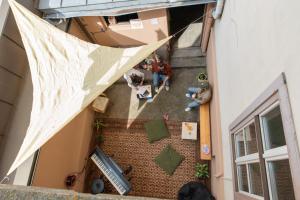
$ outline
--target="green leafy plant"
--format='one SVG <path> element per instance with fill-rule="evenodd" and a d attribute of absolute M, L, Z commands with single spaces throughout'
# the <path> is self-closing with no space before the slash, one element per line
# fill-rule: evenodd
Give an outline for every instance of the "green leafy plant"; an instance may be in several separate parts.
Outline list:
<path fill-rule="evenodd" d="M 94 126 L 96 130 L 96 137 L 95 135 L 96 140 L 100 143 L 104 142 L 104 139 L 102 133 L 101 135 L 102 131 L 102 128 L 106 126 L 103 122 L 102 120 L 98 119 L 94 122 Z"/>
<path fill-rule="evenodd" d="M 196 170 L 195 175 L 197 178 L 202 179 L 208 179 L 209 177 L 209 175 L 208 164 L 204 164 L 196 163 L 195 170 Z"/>
<path fill-rule="evenodd" d="M 102 134 L 98 134 L 95 136 L 98 143 L 103 143 L 104 142 L 104 138 Z"/>
<path fill-rule="evenodd" d="M 200 72 L 202 73 L 199 73 L 198 77 L 198 81 L 206 81 L 208 78 L 206 73 Z"/>

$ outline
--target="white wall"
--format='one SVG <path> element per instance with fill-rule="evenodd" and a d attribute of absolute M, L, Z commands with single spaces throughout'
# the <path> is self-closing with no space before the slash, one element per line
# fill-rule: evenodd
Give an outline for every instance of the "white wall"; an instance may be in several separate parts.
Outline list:
<path fill-rule="evenodd" d="M 300 29 L 300 14 L 299 10 L 300 6 L 300 0 L 294 0 L 287 1 L 277 0 L 253 0 L 249 1 L 241 0 L 226 0 L 224 11 L 221 20 L 217 20 L 214 24 L 216 43 L 217 70 L 219 83 L 220 99 L 221 120 L 224 160 L 224 179 L 226 195 L 225 199 L 233 199 L 232 194 L 232 180 L 231 151 L 229 143 L 229 124 L 256 98 L 278 77 L 281 72 L 285 72 L 287 78 L 287 82 L 296 130 L 299 142 L 300 134 Z"/>
<path fill-rule="evenodd" d="M 0 36 L 2 33 L 2 31 L 4 27 L 6 20 L 9 9 L 9 6 L 7 0 L 0 0 Z"/>

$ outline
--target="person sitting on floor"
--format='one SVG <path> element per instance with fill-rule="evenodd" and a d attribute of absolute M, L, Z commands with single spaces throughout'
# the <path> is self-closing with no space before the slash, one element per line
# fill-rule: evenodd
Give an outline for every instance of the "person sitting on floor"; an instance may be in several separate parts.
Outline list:
<path fill-rule="evenodd" d="M 144 77 L 144 73 L 138 70 L 133 68 L 126 73 L 124 74 L 124 78 L 127 80 L 128 86 L 134 90 L 135 90 L 137 98 L 138 99 L 146 99 L 148 103 L 149 102 L 152 102 L 152 96 L 148 94 L 151 94 L 151 91 L 145 90 L 143 87 Z"/>
<path fill-rule="evenodd" d="M 155 90 L 155 92 L 157 92 L 161 82 L 162 82 L 162 86 L 165 86 L 166 91 L 169 91 L 170 84 L 170 80 L 172 73 L 171 66 L 165 61 L 159 61 L 161 60 L 157 57 L 154 57 L 154 61 L 152 63 L 152 69 L 153 83 Z"/>
<path fill-rule="evenodd" d="M 144 73 L 141 72 L 133 68 L 134 69 L 131 69 L 124 74 L 124 78 L 127 82 L 129 87 L 133 89 L 138 90 L 138 87 L 142 85 L 143 85 L 144 77 Z"/>
<path fill-rule="evenodd" d="M 199 105 L 207 103 L 211 98 L 211 90 L 208 82 L 204 82 L 203 84 L 202 82 L 199 88 L 195 87 L 190 87 L 188 88 L 188 92 L 186 93 L 186 97 L 190 98 L 193 100 L 192 102 L 188 104 L 187 109 L 186 107 L 185 111 L 190 111 L 194 108 L 200 107 L 199 106 Z"/>

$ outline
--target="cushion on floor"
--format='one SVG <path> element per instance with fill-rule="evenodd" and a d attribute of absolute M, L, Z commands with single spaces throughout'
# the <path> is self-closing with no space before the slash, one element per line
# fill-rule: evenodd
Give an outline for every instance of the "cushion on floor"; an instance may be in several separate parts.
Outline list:
<path fill-rule="evenodd" d="M 184 156 L 180 155 L 171 145 L 167 145 L 161 152 L 154 160 L 157 165 L 165 171 L 168 175 L 172 175 L 176 169 L 184 159 Z"/>
<path fill-rule="evenodd" d="M 169 133 L 167 128 L 163 119 L 159 119 L 161 120 L 153 120 L 146 123 L 144 125 L 148 137 L 149 143 L 152 143 L 159 140 L 163 138 L 165 138 L 169 136 Z"/>

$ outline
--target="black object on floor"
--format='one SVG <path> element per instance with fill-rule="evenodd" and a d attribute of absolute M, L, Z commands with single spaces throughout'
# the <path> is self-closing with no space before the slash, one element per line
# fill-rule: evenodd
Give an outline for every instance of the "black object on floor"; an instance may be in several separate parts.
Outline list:
<path fill-rule="evenodd" d="M 96 178 L 98 179 L 94 179 L 92 183 L 92 187 L 91 190 L 92 194 L 96 194 L 101 193 L 104 191 L 104 183 L 102 179 L 100 178 Z"/>
<path fill-rule="evenodd" d="M 178 200 L 216 200 L 208 190 L 206 186 L 199 182 L 190 182 L 182 186 L 178 193 Z"/>

